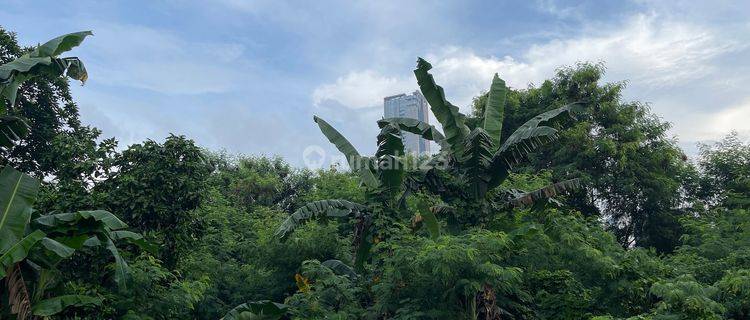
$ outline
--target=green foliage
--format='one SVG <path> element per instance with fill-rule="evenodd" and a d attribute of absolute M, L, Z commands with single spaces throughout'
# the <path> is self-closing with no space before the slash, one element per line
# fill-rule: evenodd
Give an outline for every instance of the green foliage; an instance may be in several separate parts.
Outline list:
<path fill-rule="evenodd" d="M 558 143 L 537 146 L 536 152 L 530 155 L 528 165 L 515 166 L 515 171 L 532 173 L 542 169 L 551 169 L 555 181 L 579 177 L 582 187 L 571 193 L 566 202 L 586 215 L 602 216 L 624 246 L 654 247 L 661 252 L 669 252 L 678 244 L 680 233 L 679 217 L 686 213 L 680 206 L 688 201 L 683 183 L 693 172 L 683 153 L 667 135 L 669 125 L 650 113 L 647 105 L 636 102 L 626 102 L 621 99 L 625 83 L 599 83 L 605 71 L 602 65 L 584 63 L 559 69 L 554 78 L 543 82 L 540 86 L 521 90 L 512 90 L 507 94 L 503 136 L 511 135 L 512 130 L 536 115 L 550 111 L 554 106 L 576 101 L 586 101 L 586 112 L 578 113 L 576 122 L 560 116 L 549 122 L 543 130 L 555 133 Z M 486 97 L 477 97 L 474 103 L 474 114 L 483 114 Z"/>
<path fill-rule="evenodd" d="M 267 300 L 255 301 L 242 304 L 234 308 L 221 319 L 226 320 L 268 320 L 279 319 L 285 313 L 288 308 L 288 306 L 281 304 L 272 302 Z"/>
<path fill-rule="evenodd" d="M 40 301 L 33 306 L 31 310 L 35 316 L 51 316 L 62 312 L 65 308 L 72 307 L 97 306 L 103 302 L 98 298 L 79 295 L 64 295 Z"/>
<path fill-rule="evenodd" d="M 362 293 L 353 276 L 337 274 L 336 269 L 316 260 L 308 260 L 303 263 L 299 275 L 309 285 L 299 288 L 297 293 L 287 299 L 286 303 L 291 309 L 292 318 L 297 319 L 360 319 L 365 315 L 364 310 L 359 304 Z"/>
<path fill-rule="evenodd" d="M 684 160 L 682 152 L 665 136 L 668 125 L 650 113 L 645 104 L 621 102 L 622 84 L 599 84 L 604 68 L 586 63 L 562 70 L 541 85 L 516 91 L 495 76 L 487 94 L 475 98 L 473 113 L 467 117 L 448 101 L 430 73 L 430 64 L 420 58 L 414 75 L 446 135 L 424 122 L 404 118 L 380 119 L 376 154 L 363 157 L 336 129 L 318 117 L 313 118 L 323 134 L 347 157 L 351 171 L 334 167 L 313 172 L 294 168 L 280 158 L 233 156 L 205 151 L 183 136 L 171 136 L 163 142 L 147 141 L 119 150 L 114 139 L 101 139 L 99 130 L 81 125 L 64 77 L 41 75 L 20 85 L 14 106 L 0 120 L 15 128 L 4 133 L 21 143 L 2 150 L 1 164 L 12 164 L 43 182 L 7 167 L 0 175 L 0 260 L 1 318 L 24 318 L 24 313 L 56 319 L 572 319 L 745 319 L 750 312 L 750 236 L 748 146 L 733 134 L 716 144 L 703 146 L 696 167 Z M 0 29 L 0 62 L 7 63 L 25 54 L 57 53 L 76 44 L 64 38 L 36 50 L 19 48 L 13 35 Z M 405 156 L 400 132 L 409 132 L 437 142 L 442 150 L 434 157 Z M 21 117 L 35 125 L 25 139 L 16 139 Z M 69 61 L 67 74 L 84 79 L 83 68 Z M 22 64 L 14 63 L 13 78 L 22 79 Z M 78 211 L 84 207 L 99 207 L 109 211 Z M 569 101 L 586 101 L 586 112 L 579 112 L 582 106 Z M 144 235 L 125 229 L 128 224 Z"/>
<path fill-rule="evenodd" d="M 14 106 L 19 88 L 25 81 L 40 76 L 47 76 L 53 78 L 65 75 L 71 78 L 85 82 L 88 76 L 85 67 L 79 59 L 74 57 L 66 58 L 57 58 L 58 55 L 79 45 L 87 35 L 93 34 L 89 31 L 67 34 L 51 40 L 37 47 L 33 50 L 9 62 L 0 65 L 0 116 L 4 116 L 0 122 L 0 132 L 2 136 L 0 140 L 0 147 L 11 147 L 13 143 L 27 135 L 29 131 L 27 123 L 20 118 L 12 116 L 6 116 L 8 110 Z"/>
<path fill-rule="evenodd" d="M 696 194 L 711 206 L 721 206 L 729 208 L 739 208 L 750 209 L 750 200 L 747 196 L 750 190 L 750 145 L 742 143 L 736 132 L 726 136 L 723 140 L 712 145 L 705 144 L 700 146 L 700 160 L 698 164 L 702 174 L 699 178 Z"/>
<path fill-rule="evenodd" d="M 194 211 L 199 205 L 204 196 L 204 187 L 211 168 L 200 150 L 192 141 L 180 136 L 170 135 L 163 144 L 150 140 L 140 144 L 134 144 L 117 156 L 111 164 L 119 170 L 111 173 L 107 180 L 97 185 L 96 190 L 103 198 L 98 202 L 111 211 L 123 213 L 123 220 L 140 232 L 156 236 L 153 240 L 162 243 L 160 258 L 170 268 L 174 267 L 179 257 L 180 249 L 189 247 L 191 242 L 199 238 L 202 227 L 199 218 Z"/>
<path fill-rule="evenodd" d="M 378 313 L 388 317 L 399 318 L 464 318 L 476 312 L 475 294 L 486 284 L 495 289 L 500 309 L 512 304 L 513 297 L 519 294 L 521 282 L 521 269 L 501 266 L 505 259 L 511 255 L 511 239 L 504 233 L 478 230 L 459 237 L 441 237 L 434 241 L 426 238 L 418 237 L 405 237 L 377 249 L 391 251 L 391 256 L 383 261 L 383 265 L 376 272 L 376 282 L 373 286 L 374 295 L 378 297 L 374 308 Z"/>
<path fill-rule="evenodd" d="M 494 148 L 494 152 L 500 145 L 504 115 L 507 90 L 505 83 L 497 74 L 495 74 L 490 88 L 483 116 L 483 122 L 482 127 L 488 134 L 491 137 Z"/>
<path fill-rule="evenodd" d="M 685 275 L 672 280 L 656 282 L 651 289 L 651 293 L 661 299 L 654 313 L 665 318 L 688 319 L 721 319 L 721 316 L 724 311 L 724 307 L 711 298 L 716 294 L 717 289 L 713 287 L 705 287 L 698 283 L 690 276 Z"/>

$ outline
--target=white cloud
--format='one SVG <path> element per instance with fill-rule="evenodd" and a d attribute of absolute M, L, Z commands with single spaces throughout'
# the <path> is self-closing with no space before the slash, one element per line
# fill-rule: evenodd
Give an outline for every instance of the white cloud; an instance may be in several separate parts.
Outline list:
<path fill-rule="evenodd" d="M 555 69 L 582 61 L 605 62 L 607 67 L 606 81 L 629 80 L 631 85 L 625 96 L 646 101 L 658 100 L 665 103 L 652 106 L 658 114 L 668 115 L 665 119 L 675 123 L 675 133 L 690 139 L 714 138 L 717 133 L 690 126 L 689 115 L 678 111 L 687 109 L 679 101 L 659 93 L 673 89 L 683 91 L 685 95 L 695 94 L 697 80 L 714 85 L 728 81 L 717 75 L 722 67 L 718 61 L 723 55 L 744 51 L 747 47 L 741 39 L 726 36 L 722 30 L 675 20 L 652 13 L 635 15 L 619 26 L 612 26 L 605 30 L 591 30 L 579 37 L 554 40 L 531 46 L 517 58 L 506 56 L 502 57 L 477 55 L 473 50 L 460 47 L 448 47 L 425 56 L 434 66 L 432 71 L 438 83 L 445 88 L 448 99 L 465 110 L 474 96 L 487 89 L 495 71 L 512 87 L 523 88 L 532 83 L 538 83 L 554 75 Z M 383 97 L 394 93 L 407 92 L 415 88 L 416 84 L 410 72 L 394 74 L 380 74 L 371 70 L 354 70 L 338 78 L 335 82 L 321 85 L 313 92 L 313 99 L 316 103 L 326 99 L 336 100 L 351 108 L 371 107 L 381 105 Z M 736 119 L 731 122 L 724 121 L 722 126 L 739 129 L 748 128 L 747 124 Z M 733 119 L 737 116 L 728 111 L 719 115 Z M 700 109 L 702 101 L 695 100 L 692 108 Z M 712 112 L 721 111 L 722 106 L 713 106 Z"/>
<path fill-rule="evenodd" d="M 386 96 L 394 94 L 402 93 L 409 88 L 417 86 L 402 78 L 385 76 L 371 70 L 365 70 L 363 71 L 355 71 L 338 78 L 335 83 L 329 84 L 325 84 L 316 88 L 313 93 L 313 100 L 315 105 L 318 106 L 326 100 L 335 100 L 347 107 L 355 109 L 365 108 L 374 106 Z"/>
<path fill-rule="evenodd" d="M 748 119 L 750 119 L 750 98 L 739 106 L 732 107 L 718 113 L 718 114 L 711 116 L 702 129 L 707 131 L 714 136 L 722 136 L 727 134 L 734 130 L 738 132 L 741 136 L 750 137 L 750 127 L 748 124 Z"/>

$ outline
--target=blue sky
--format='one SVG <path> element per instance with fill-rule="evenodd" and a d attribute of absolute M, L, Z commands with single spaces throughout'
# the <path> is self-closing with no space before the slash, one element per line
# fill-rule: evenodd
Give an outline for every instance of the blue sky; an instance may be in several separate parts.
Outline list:
<path fill-rule="evenodd" d="M 416 83 L 411 72 L 419 55 L 433 63 L 435 76 L 453 103 L 466 108 L 473 97 L 485 89 L 496 71 L 512 86 L 519 89 L 553 76 L 556 68 L 581 61 L 604 62 L 608 69 L 605 81 L 629 81 L 623 98 L 649 103 L 654 113 L 673 124 L 671 133 L 689 153 L 694 153 L 696 142 L 715 140 L 733 129 L 750 138 L 750 37 L 750 2 L 744 1 L 444 1 L 252 1 L 230 0 L 202 1 L 46 1 L 6 0 L 0 8 L 0 25 L 17 33 L 21 43 L 29 46 L 67 32 L 93 30 L 95 35 L 71 53 L 85 61 L 91 77 L 87 85 L 72 88 L 84 122 L 102 129 L 105 136 L 115 136 L 123 146 L 149 139 L 161 140 L 170 133 L 185 134 L 207 148 L 245 154 L 281 155 L 295 165 L 302 165 L 305 147 L 317 145 L 335 155 L 312 121 L 313 113 L 328 120 L 348 137 L 362 153 L 372 153 L 384 96 L 416 90 Z"/>

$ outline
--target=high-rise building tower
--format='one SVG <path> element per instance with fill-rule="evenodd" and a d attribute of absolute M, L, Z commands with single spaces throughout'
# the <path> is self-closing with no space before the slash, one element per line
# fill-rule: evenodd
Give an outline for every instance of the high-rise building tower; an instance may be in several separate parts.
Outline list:
<path fill-rule="evenodd" d="M 429 113 L 428 104 L 421 92 L 415 91 L 412 95 L 401 94 L 390 96 L 384 98 L 384 118 L 403 117 L 417 119 L 429 124 Z M 417 135 L 410 133 L 402 132 L 405 149 L 406 153 L 411 153 L 419 155 L 429 154 L 430 150 L 430 146 L 429 141 L 422 138 Z"/>

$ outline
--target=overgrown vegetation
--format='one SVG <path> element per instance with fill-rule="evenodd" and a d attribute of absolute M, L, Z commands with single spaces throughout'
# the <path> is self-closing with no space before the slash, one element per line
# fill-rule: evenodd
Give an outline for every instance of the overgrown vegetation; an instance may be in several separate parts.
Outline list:
<path fill-rule="evenodd" d="M 420 58 L 414 75 L 442 129 L 410 119 L 384 119 L 378 122 L 377 153 L 364 157 L 332 126 L 316 116 L 314 123 L 346 157 L 351 168 L 334 167 L 316 171 L 294 168 L 280 158 L 237 156 L 205 151 L 184 136 L 170 136 L 164 141 L 147 141 L 118 150 L 115 139 L 101 139 L 99 130 L 81 124 L 64 76 L 86 80 L 82 60 L 57 56 L 81 43 L 89 33 L 70 34 L 35 48 L 19 48 L 13 34 L 0 29 L 0 83 L 2 90 L 0 202 L 1 318 L 106 319 L 745 319 L 750 317 L 750 149 L 735 133 L 715 144 L 703 145 L 696 161 L 690 161 L 666 134 L 667 126 L 640 103 L 621 101 L 622 83 L 600 84 L 603 69 L 600 65 L 582 64 L 563 69 L 539 86 L 512 90 L 496 75 L 486 93 L 475 98 L 471 114 L 465 115 L 449 102 L 429 72 L 430 64 Z M 403 154 L 402 130 L 434 141 L 442 149 L 434 157 L 417 159 Z"/>

